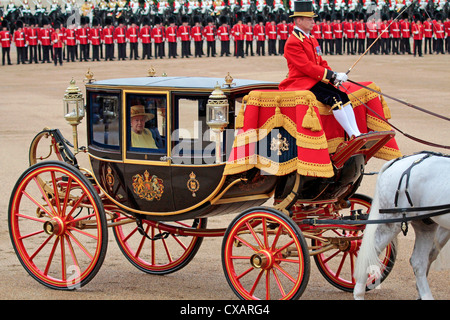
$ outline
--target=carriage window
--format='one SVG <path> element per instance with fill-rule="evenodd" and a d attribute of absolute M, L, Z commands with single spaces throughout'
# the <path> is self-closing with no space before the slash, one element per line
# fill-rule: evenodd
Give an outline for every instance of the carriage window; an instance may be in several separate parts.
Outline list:
<path fill-rule="evenodd" d="M 172 140 L 176 143 L 172 152 L 172 157 L 186 157 L 186 161 L 190 161 L 191 155 L 198 156 L 213 156 L 215 146 L 213 133 L 206 124 L 206 105 L 209 97 L 199 96 L 177 96 L 174 100 L 174 117 L 175 123 L 174 130 L 172 134 Z"/>
<path fill-rule="evenodd" d="M 166 95 L 154 95 L 132 94 L 128 94 L 126 98 L 127 120 L 127 129 L 128 149 L 132 151 L 143 152 L 165 152 L 166 148 L 166 105 L 167 100 Z"/>
<path fill-rule="evenodd" d="M 90 113 L 91 139 L 92 143 L 102 147 L 115 149 L 119 149 L 119 134 L 120 130 L 119 111 L 119 95 L 111 93 L 91 93 L 89 102 L 90 104 Z"/>

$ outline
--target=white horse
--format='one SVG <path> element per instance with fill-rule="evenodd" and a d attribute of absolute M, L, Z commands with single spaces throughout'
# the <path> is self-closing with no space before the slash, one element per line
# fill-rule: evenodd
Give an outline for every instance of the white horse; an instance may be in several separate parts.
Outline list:
<path fill-rule="evenodd" d="M 369 220 L 401 218 L 403 213 L 379 213 L 380 209 L 398 208 L 421 207 L 440 206 L 450 204 L 450 156 L 423 152 L 417 154 L 390 161 L 383 166 L 378 177 L 375 193 L 370 212 Z M 430 265 L 436 258 L 450 237 L 450 214 L 442 214 L 425 220 L 416 220 L 408 222 L 413 226 L 416 236 L 414 249 L 410 260 L 416 279 L 416 284 L 420 300 L 433 299 L 428 283 L 427 278 Z M 366 226 L 356 265 L 354 277 L 356 281 L 354 292 L 354 299 L 363 299 L 365 294 L 368 270 L 376 270 L 381 266 L 377 255 L 401 232 L 401 223 L 374 223 Z M 429 214 L 434 211 L 427 211 L 411 212 L 405 213 L 407 217 Z M 397 206 L 395 206 L 397 191 L 398 193 Z M 409 171 L 409 174 L 403 174 Z M 406 189 L 407 182 L 409 185 Z"/>

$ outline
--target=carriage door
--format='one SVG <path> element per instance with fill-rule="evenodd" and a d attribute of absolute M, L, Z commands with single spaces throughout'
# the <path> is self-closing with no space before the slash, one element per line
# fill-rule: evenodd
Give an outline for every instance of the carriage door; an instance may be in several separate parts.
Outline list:
<path fill-rule="evenodd" d="M 167 114 L 168 92 L 148 92 L 124 91 L 123 114 L 125 114 L 124 133 L 125 174 L 124 180 L 127 181 L 129 193 L 134 199 L 136 209 L 148 212 L 168 212 L 173 211 L 173 204 L 170 165 L 167 142 Z"/>
<path fill-rule="evenodd" d="M 180 92 L 172 95 L 172 110 L 171 108 L 173 126 L 171 134 L 172 187 L 175 195 L 174 202 L 176 210 L 185 210 L 208 200 L 219 185 L 222 180 L 224 164 L 216 164 L 215 157 L 215 138 L 206 123 L 206 106 L 210 92 L 195 94 L 189 94 Z"/>

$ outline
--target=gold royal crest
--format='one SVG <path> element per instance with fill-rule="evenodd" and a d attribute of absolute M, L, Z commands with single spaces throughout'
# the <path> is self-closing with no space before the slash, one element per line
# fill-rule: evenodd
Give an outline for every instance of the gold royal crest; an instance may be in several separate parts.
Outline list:
<path fill-rule="evenodd" d="M 196 193 L 199 189 L 200 185 L 197 179 L 196 180 L 196 176 L 192 171 L 190 175 L 189 174 L 190 179 L 188 180 L 187 185 L 188 190 L 192 192 L 192 197 L 196 197 Z"/>
<path fill-rule="evenodd" d="M 139 174 L 133 176 L 133 189 L 134 193 L 138 195 L 139 198 L 147 200 L 147 201 L 160 200 L 164 191 L 163 180 L 159 178 L 155 175 L 150 176 L 149 172 L 146 170 L 143 175 Z"/>

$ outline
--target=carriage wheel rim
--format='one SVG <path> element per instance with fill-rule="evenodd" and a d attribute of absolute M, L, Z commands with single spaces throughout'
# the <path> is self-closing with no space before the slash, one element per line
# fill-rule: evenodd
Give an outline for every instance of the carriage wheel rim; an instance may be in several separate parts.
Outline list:
<path fill-rule="evenodd" d="M 10 232 L 13 245 L 21 263 L 30 274 L 40 282 L 52 288 L 69 289 L 76 289 L 88 277 L 101 259 L 104 238 L 100 223 L 98 223 L 92 238 L 96 241 L 95 248 L 88 252 L 91 261 L 86 267 L 79 265 L 73 248 L 78 247 L 87 250 L 75 233 L 79 232 L 75 225 L 70 222 L 74 220 L 67 211 L 69 207 L 68 203 L 69 197 L 65 198 L 66 203 L 62 203 L 58 210 L 48 204 L 48 211 L 55 215 L 49 219 L 39 218 L 35 219 L 20 212 L 20 206 L 23 200 L 27 198 L 27 188 L 31 183 L 41 184 L 40 175 L 51 173 L 54 179 L 56 173 L 64 175 L 83 192 L 83 196 L 93 207 L 94 213 L 90 217 L 95 216 L 98 222 L 101 211 L 87 186 L 72 172 L 64 168 L 65 164 L 59 165 L 43 165 L 33 167 L 17 185 L 16 191 L 11 200 L 10 213 Z M 36 232 L 36 236 L 43 233 L 48 236 L 33 253 L 24 242 L 32 239 L 34 235 L 22 234 L 19 219 L 35 220 L 37 224 L 41 223 L 40 232 Z M 37 265 L 34 260 L 38 257 L 43 248 L 54 244 L 45 268 Z M 56 277 L 50 275 L 47 269 L 51 266 L 56 254 L 61 254 L 61 277 Z M 72 264 L 68 265 L 67 257 L 62 255 L 67 251 L 72 257 Z M 64 207 L 67 212 L 62 212 Z M 64 201 L 63 197 L 58 201 Z M 56 187 L 52 184 L 51 188 Z"/>
<path fill-rule="evenodd" d="M 254 252 L 248 256 L 249 267 L 254 270 L 247 269 L 244 273 L 237 274 L 234 266 L 234 262 L 244 257 L 233 256 L 232 250 L 236 240 L 240 239 L 239 234 L 250 220 L 262 218 L 261 219 L 266 226 L 269 222 L 278 224 L 279 235 L 286 232 L 291 237 L 290 244 L 296 248 L 299 253 L 297 259 L 290 260 L 299 266 L 295 275 L 289 274 L 292 279 L 293 284 L 286 291 L 279 282 L 279 278 L 277 286 L 280 292 L 275 292 L 281 295 L 282 300 L 292 299 L 298 295 L 299 291 L 303 292 L 304 288 L 300 289 L 300 287 L 304 287 L 309 277 L 309 256 L 305 259 L 300 241 L 292 228 L 284 219 L 270 213 L 257 211 L 247 215 L 240 221 L 236 223 L 230 228 L 223 245 L 223 264 L 227 279 L 230 285 L 238 296 L 244 299 L 260 299 L 254 295 L 254 288 L 264 281 L 266 286 L 265 296 L 260 298 L 267 299 L 271 299 L 270 287 L 267 291 L 267 279 L 272 276 L 277 282 L 277 277 L 283 276 L 282 263 L 290 263 L 282 256 L 280 248 L 276 247 L 276 243 L 268 243 L 262 239 L 260 244 L 264 248 L 253 248 Z M 245 274 L 253 272 L 257 274 L 252 287 L 248 288 L 243 285 L 240 280 Z M 266 240 L 266 233 L 261 237 Z M 265 227 L 263 232 L 268 232 Z"/>

